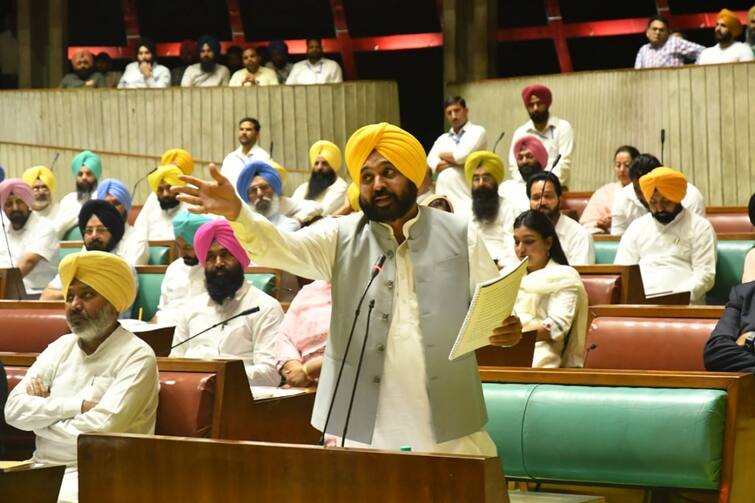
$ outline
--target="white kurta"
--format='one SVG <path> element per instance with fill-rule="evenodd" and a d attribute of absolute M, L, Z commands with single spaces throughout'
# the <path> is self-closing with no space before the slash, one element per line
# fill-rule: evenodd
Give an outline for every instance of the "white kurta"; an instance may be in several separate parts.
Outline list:
<path fill-rule="evenodd" d="M 685 209 L 667 226 L 660 223 L 649 213 L 634 221 L 623 235 L 618 248 L 614 263 L 622 265 L 639 264 L 646 294 L 666 292 L 691 292 L 691 304 L 704 304 L 705 294 L 714 286 L 717 253 L 715 232 L 708 220 Z"/>
<path fill-rule="evenodd" d="M 558 177 L 563 186 L 568 184 L 571 167 L 571 156 L 574 142 L 573 137 L 573 130 L 569 122 L 551 114 L 547 122 L 545 131 L 541 132 L 535 128 L 534 124 L 531 119 L 515 130 L 511 138 L 511 145 L 509 153 L 509 169 L 512 179 L 522 179 L 519 172 L 513 147 L 521 137 L 529 135 L 538 138 L 542 143 L 548 153 L 548 166 L 543 169 L 552 169 L 554 174 Z M 561 157 L 557 166 L 553 165 L 560 153 Z"/>
<path fill-rule="evenodd" d="M 221 168 L 221 174 L 229 180 L 235 189 L 236 183 L 239 176 L 245 165 L 253 160 L 257 160 L 267 162 L 271 160 L 269 153 L 257 144 L 254 144 L 247 155 L 243 154 L 241 145 L 235 150 L 227 155 L 224 159 Z"/>
<path fill-rule="evenodd" d="M 165 88 L 170 86 L 171 79 L 170 70 L 165 66 L 158 64 L 153 64 L 151 76 L 147 79 L 141 71 L 139 62 L 135 61 L 128 64 L 118 84 L 118 88 Z"/>
<path fill-rule="evenodd" d="M 434 174 L 441 160 L 439 154 L 443 152 L 451 152 L 457 166 L 447 168 L 438 174 L 435 185 L 435 193 L 447 196 L 454 207 L 454 212 L 465 216 L 469 214 L 471 206 L 471 195 L 469 186 L 464 173 L 463 167 L 468 155 L 473 152 L 487 148 L 487 137 L 485 128 L 467 121 L 457 135 L 451 127 L 447 132 L 439 136 L 434 143 L 427 157 L 427 163 Z"/>
<path fill-rule="evenodd" d="M 175 323 L 180 313 L 188 305 L 189 299 L 202 293 L 206 292 L 204 268 L 200 265 L 190 266 L 186 265 L 182 258 L 178 258 L 167 267 L 161 286 L 161 293 L 156 315 L 160 323 Z"/>
<path fill-rule="evenodd" d="M 339 175 L 335 181 L 316 198 L 311 201 L 317 203 L 323 215 L 329 215 L 341 208 L 344 204 L 348 184 Z M 310 201 L 305 199 L 308 187 L 308 181 L 298 186 L 292 195 L 291 199 L 298 202 Z M 280 213 L 284 213 L 282 209 Z"/>
<path fill-rule="evenodd" d="M 327 58 L 321 58 L 318 62 L 313 65 L 306 59 L 298 62 L 293 65 L 285 83 L 288 85 L 309 84 L 339 83 L 343 81 L 341 66 L 336 62 Z"/>
<path fill-rule="evenodd" d="M 307 222 L 318 216 L 322 216 L 322 206 L 315 201 L 309 200 L 295 200 L 289 197 L 281 196 L 279 198 L 280 203 L 279 210 L 281 214 L 294 219 L 301 223 L 302 222 Z"/>
<path fill-rule="evenodd" d="M 498 194 L 511 206 L 515 209 L 517 215 L 530 209 L 530 202 L 526 192 L 526 183 L 521 177 L 518 179 L 511 179 L 503 181 L 499 186 Z"/>
<path fill-rule="evenodd" d="M 701 52 L 696 63 L 700 65 L 707 64 L 717 64 L 741 62 L 753 61 L 754 57 L 752 49 L 746 44 L 742 42 L 736 41 L 725 49 L 721 49 L 719 44 L 705 49 Z"/>
<path fill-rule="evenodd" d="M 53 224 L 60 208 L 60 204 L 56 202 L 50 202 L 47 207 L 41 210 L 34 210 L 38 215 L 47 218 Z"/>
<path fill-rule="evenodd" d="M 64 464 L 74 468 L 77 461 L 77 438 L 81 433 L 108 432 L 154 434 L 158 398 L 159 382 L 155 356 L 151 348 L 139 338 L 119 326 L 90 356 L 79 347 L 79 338 L 72 334 L 62 336 L 48 346 L 38 357 L 23 379 L 10 394 L 4 411 L 7 423 L 24 431 L 33 431 L 36 436 L 36 447 L 33 458 L 35 462 L 46 464 Z M 62 500 L 76 500 L 76 471 L 68 469 L 61 490 Z M 29 396 L 25 389 L 33 377 L 41 379 L 49 389 L 50 397 Z M 86 413 L 81 413 L 82 400 L 94 401 L 98 404 Z"/>
<path fill-rule="evenodd" d="M 230 79 L 229 86 L 234 87 L 257 85 L 265 86 L 268 85 L 278 85 L 279 83 L 278 78 L 275 71 L 261 65 L 253 75 L 245 67 L 233 73 Z M 246 81 L 247 77 L 251 75 L 254 77 L 254 84 Z"/>
<path fill-rule="evenodd" d="M 568 261 L 570 265 L 588 265 L 595 264 L 595 252 L 593 236 L 590 232 L 576 221 L 562 214 L 559 218 L 555 226 L 555 230 Z"/>
<path fill-rule="evenodd" d="M 183 75 L 181 82 L 181 87 L 208 87 L 227 86 L 230 79 L 230 72 L 227 67 L 221 64 L 217 64 L 211 73 L 202 71 L 200 63 L 196 63 L 187 67 Z"/>
<path fill-rule="evenodd" d="M 611 235 L 620 235 L 624 233 L 632 222 L 644 215 L 649 214 L 649 210 L 641 203 L 637 196 L 631 183 L 621 189 L 617 194 L 611 209 L 612 216 L 611 229 Z M 693 185 L 688 182 L 686 194 L 682 201 L 682 206 L 702 217 L 705 217 L 705 204 L 704 199 L 700 191 Z"/>
<path fill-rule="evenodd" d="M 54 228 L 49 220 L 32 211 L 24 227 L 18 230 L 14 230 L 10 221 L 3 214 L 8 242 L 7 246 L 3 239 L 0 243 L 0 268 L 17 267 L 21 258 L 29 252 L 37 255 L 42 258 L 23 279 L 26 292 L 32 294 L 39 294 L 56 275 L 59 260 L 58 251 L 59 247 Z M 10 246 L 10 256 L 7 250 Z"/>
<path fill-rule="evenodd" d="M 187 301 L 191 308 L 181 310 L 177 317 L 173 343 L 176 344 L 205 329 L 244 310 L 254 307 L 261 308 L 258 313 L 238 318 L 207 332 L 172 350 L 170 356 L 205 359 L 212 358 L 235 358 L 243 360 L 250 386 L 278 386 L 281 380 L 276 368 L 275 348 L 278 335 L 278 328 L 283 318 L 283 312 L 279 302 L 245 281 L 232 299 L 226 299 L 221 306 L 214 302 L 205 291 Z"/>
<path fill-rule="evenodd" d="M 404 445 L 410 445 L 414 451 L 465 454 L 496 455 L 495 445 L 484 430 L 445 443 L 436 443 L 432 431 L 432 418 L 427 394 L 425 366 L 413 269 L 406 241 L 397 248 L 396 255 L 397 273 L 392 315 L 387 341 L 383 376 L 380 386 L 376 420 L 371 448 L 397 450 Z M 232 224 L 238 237 L 256 263 L 287 270 L 295 274 L 315 279 L 330 280 L 334 267 L 338 237 L 336 220 L 328 218 L 294 233 L 281 233 L 261 216 L 254 214 L 245 206 L 238 219 Z M 496 276 L 498 272 L 480 236 L 474 236 L 469 242 L 470 289 L 480 282 Z M 414 221 L 405 223 L 405 236 Z M 348 446 L 364 446 L 359 443 L 347 441 Z"/>
<path fill-rule="evenodd" d="M 132 266 L 141 265 L 147 265 L 149 257 L 149 247 L 144 235 L 139 233 L 130 225 L 126 223 L 124 234 L 121 240 L 113 251 L 113 253 L 121 257 Z"/>
<path fill-rule="evenodd" d="M 471 235 L 478 234 L 484 242 L 487 249 L 492 257 L 499 267 L 506 267 L 518 264 L 519 262 L 514 249 L 513 227 L 514 221 L 517 215 L 514 209 L 501 198 L 498 213 L 495 222 L 479 222 L 472 213 L 468 226 L 468 231 Z"/>
<path fill-rule="evenodd" d="M 61 199 L 57 213 L 53 221 L 53 225 L 57 234 L 57 239 L 61 240 L 66 232 L 72 228 L 78 226 L 78 218 L 82 205 L 89 199 L 79 200 L 77 192 L 74 191 L 67 194 Z"/>
<path fill-rule="evenodd" d="M 138 241 L 174 240 L 173 221 L 177 214 L 185 208 L 185 204 L 181 203 L 177 206 L 168 210 L 163 210 L 160 206 L 157 198 L 153 192 L 147 198 L 144 205 L 135 222 L 133 227 L 135 235 L 129 238 Z"/>

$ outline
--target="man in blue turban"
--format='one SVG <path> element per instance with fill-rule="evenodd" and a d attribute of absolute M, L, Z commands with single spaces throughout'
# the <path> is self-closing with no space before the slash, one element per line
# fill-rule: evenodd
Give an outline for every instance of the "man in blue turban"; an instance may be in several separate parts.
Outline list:
<path fill-rule="evenodd" d="M 208 87 L 227 86 L 230 79 L 230 72 L 227 67 L 217 62 L 220 55 L 221 48 L 219 42 L 213 37 L 205 35 L 198 39 L 197 43 L 200 62 L 187 67 L 182 78 L 181 87 Z"/>
<path fill-rule="evenodd" d="M 292 231 L 298 230 L 300 226 L 297 221 L 280 213 L 280 199 L 282 192 L 282 181 L 278 172 L 268 163 L 257 160 L 252 160 L 243 168 L 237 180 L 236 189 L 242 200 L 248 204 L 253 211 L 262 215 L 281 230 Z"/>
<path fill-rule="evenodd" d="M 98 187 L 96 198 L 104 200 L 112 204 L 119 212 L 122 216 L 125 223 L 125 229 L 121 245 L 121 252 L 119 253 L 130 265 L 147 265 L 149 257 L 149 246 L 147 238 L 141 233 L 135 232 L 134 227 L 128 223 L 128 218 L 132 205 L 132 198 L 130 192 L 123 182 L 117 179 L 110 178 L 102 181 Z"/>

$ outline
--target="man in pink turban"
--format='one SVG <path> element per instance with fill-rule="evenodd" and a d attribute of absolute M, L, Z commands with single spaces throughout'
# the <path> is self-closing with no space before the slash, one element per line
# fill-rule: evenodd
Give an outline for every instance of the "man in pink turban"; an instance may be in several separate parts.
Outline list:
<path fill-rule="evenodd" d="M 511 206 L 515 209 L 517 214 L 530 209 L 530 203 L 526 189 L 527 183 L 532 176 L 543 171 L 548 164 L 548 153 L 544 145 L 536 136 L 526 135 L 519 138 L 514 144 L 512 148 L 516 161 L 516 170 L 511 170 L 519 175 L 505 181 L 499 185 L 499 195 Z"/>
<path fill-rule="evenodd" d="M 11 178 L 0 183 L 0 204 L 3 213 L 2 222 L 8 240 L 0 242 L 0 268 L 18 268 L 23 278 L 26 291 L 32 295 L 38 295 L 57 274 L 58 244 L 54 227 L 47 219 L 38 215 L 31 209 L 34 199 L 31 187 L 24 180 Z"/>
<path fill-rule="evenodd" d="M 176 325 L 171 356 L 194 358 L 235 358 L 243 360 L 250 386 L 278 386 L 281 378 L 277 371 L 275 349 L 279 326 L 283 318 L 283 311 L 278 301 L 258 289 L 245 280 L 244 271 L 251 261 L 226 220 L 213 220 L 200 226 L 194 237 L 194 250 L 201 265 L 204 269 L 206 290 L 194 296 L 176 316 Z M 218 326 L 194 338 L 190 336 L 217 324 Z M 256 312 L 241 314 L 253 308 L 259 308 Z"/>
<path fill-rule="evenodd" d="M 545 149 L 549 161 L 547 165 L 542 165 L 542 169 L 551 169 L 559 179 L 562 185 L 566 186 L 569 178 L 573 145 L 573 131 L 569 122 L 550 113 L 550 108 L 553 101 L 552 91 L 546 86 L 536 84 L 525 87 L 522 91 L 522 99 L 530 120 L 518 128 L 513 134 L 511 148 L 509 155 L 509 168 L 511 175 L 514 180 L 522 179 L 518 169 L 513 167 L 518 165 L 515 149 L 519 140 L 523 137 L 529 135 L 537 138 Z"/>

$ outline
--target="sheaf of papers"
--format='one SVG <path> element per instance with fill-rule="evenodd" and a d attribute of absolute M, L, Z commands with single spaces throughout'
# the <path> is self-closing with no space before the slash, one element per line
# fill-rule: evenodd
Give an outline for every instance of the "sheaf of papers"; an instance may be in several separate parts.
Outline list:
<path fill-rule="evenodd" d="M 527 258 L 501 276 L 478 284 L 475 290 L 471 304 L 449 356 L 449 360 L 453 360 L 479 348 L 489 344 L 488 338 L 493 335 L 493 330 L 512 314 L 522 279 L 526 273 Z"/>

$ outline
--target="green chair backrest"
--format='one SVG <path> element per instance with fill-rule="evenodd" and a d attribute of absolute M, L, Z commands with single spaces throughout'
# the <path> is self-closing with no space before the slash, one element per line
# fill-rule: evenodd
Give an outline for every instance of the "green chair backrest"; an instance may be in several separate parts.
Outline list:
<path fill-rule="evenodd" d="M 640 388 L 566 385 L 484 383 L 483 390 L 489 418 L 487 429 L 497 446 L 507 477 L 551 481 L 718 490 L 721 470 L 726 412 L 727 393 L 723 390 L 703 389 Z"/>
<path fill-rule="evenodd" d="M 245 273 L 246 280 L 254 286 L 265 293 L 273 297 L 276 297 L 276 275 L 271 273 Z"/>
<path fill-rule="evenodd" d="M 78 226 L 74 226 L 65 232 L 62 241 L 82 241 L 83 237 Z"/>
<path fill-rule="evenodd" d="M 707 304 L 724 304 L 728 301 L 731 288 L 736 285 L 740 284 L 744 268 L 744 261 L 747 254 L 755 245 L 755 241 L 749 240 L 719 240 L 717 243 L 717 258 L 715 283 L 712 289 L 708 293 L 706 297 Z"/>
<path fill-rule="evenodd" d="M 596 241 L 594 243 L 595 248 L 596 264 L 613 264 L 618 249 L 619 241 Z"/>
<path fill-rule="evenodd" d="M 157 311 L 161 290 L 161 285 L 164 277 L 164 273 L 138 273 L 139 284 L 136 297 L 132 311 L 132 318 L 138 319 L 140 307 L 142 310 L 142 320 L 147 321 L 151 320 Z"/>
<path fill-rule="evenodd" d="M 168 265 L 169 263 L 170 248 L 165 246 L 149 246 L 149 251 L 148 265 Z"/>
<path fill-rule="evenodd" d="M 59 260 L 61 260 L 65 257 L 70 254 L 76 253 L 81 251 L 81 247 L 59 247 Z"/>

